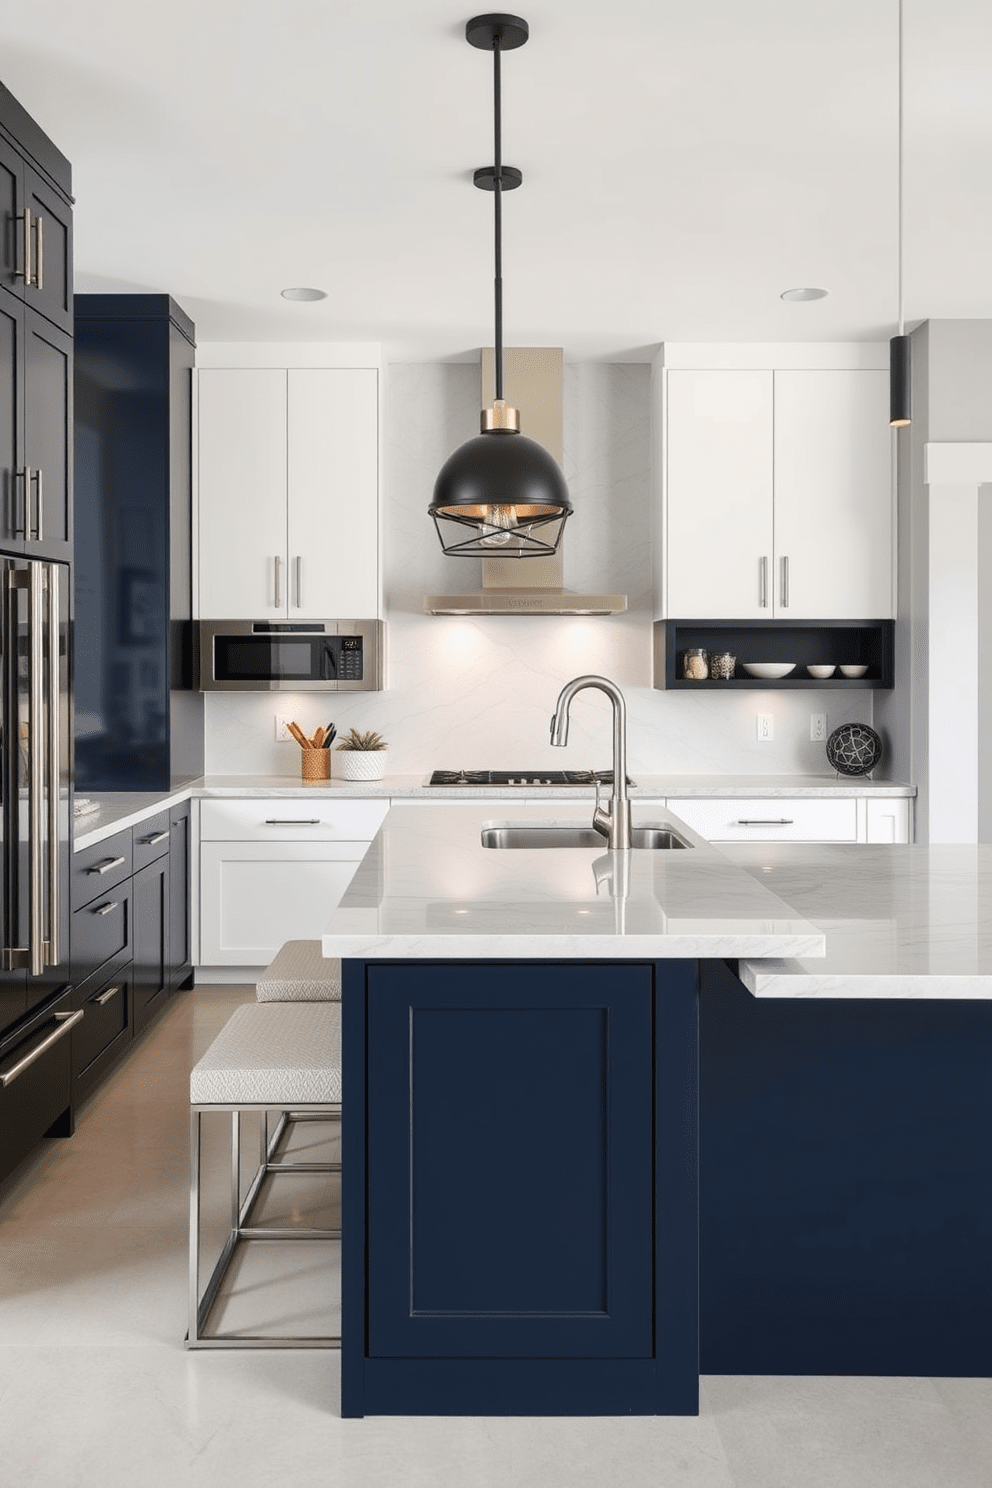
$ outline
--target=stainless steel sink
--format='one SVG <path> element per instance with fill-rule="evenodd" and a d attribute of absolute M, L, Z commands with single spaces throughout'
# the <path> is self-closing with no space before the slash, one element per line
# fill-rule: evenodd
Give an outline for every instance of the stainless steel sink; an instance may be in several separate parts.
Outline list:
<path fill-rule="evenodd" d="M 481 835 L 482 845 L 487 848 L 512 849 L 553 849 L 572 848 L 608 850 L 606 839 L 591 827 L 514 825 L 483 828 Z M 631 847 L 641 849 L 664 849 L 685 848 L 692 845 L 668 828 L 651 826 L 631 829 Z"/>

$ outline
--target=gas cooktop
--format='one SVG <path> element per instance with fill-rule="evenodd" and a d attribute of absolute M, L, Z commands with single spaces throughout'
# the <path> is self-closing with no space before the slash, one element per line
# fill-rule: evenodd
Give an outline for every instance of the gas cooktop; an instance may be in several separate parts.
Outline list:
<path fill-rule="evenodd" d="M 613 770 L 596 771 L 538 770 L 435 770 L 424 784 L 429 786 L 468 787 L 486 786 L 542 787 L 576 785 L 613 784 Z M 635 783 L 627 776 L 628 787 Z"/>

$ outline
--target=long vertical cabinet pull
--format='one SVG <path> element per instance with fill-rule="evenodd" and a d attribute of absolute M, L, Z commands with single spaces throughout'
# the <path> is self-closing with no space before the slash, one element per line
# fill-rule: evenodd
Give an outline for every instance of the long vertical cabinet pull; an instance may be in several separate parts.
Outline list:
<path fill-rule="evenodd" d="M 297 608 L 301 608 L 303 603 L 302 592 L 302 556 L 297 556 L 295 560 L 296 578 L 296 604 Z"/>
<path fill-rule="evenodd" d="M 15 277 L 22 278 L 26 286 L 42 289 L 44 284 L 43 251 L 43 219 L 39 214 L 33 218 L 29 209 L 25 209 L 21 217 L 24 267 L 15 271 Z M 32 270 L 32 232 L 34 236 L 34 267 Z"/>
<path fill-rule="evenodd" d="M 41 291 L 44 286 L 43 219 L 39 214 L 35 219 L 35 266 L 33 284 Z"/>
<path fill-rule="evenodd" d="M 40 542 L 44 538 L 43 523 L 43 477 L 42 470 L 38 467 L 28 478 L 28 498 L 30 494 L 30 486 L 33 481 L 35 487 L 36 501 L 35 539 Z M 29 520 L 29 505 L 25 510 L 26 537 L 30 536 L 27 527 Z"/>
<path fill-rule="evenodd" d="M 760 594 L 759 605 L 763 608 L 768 607 L 768 560 L 767 556 L 763 556 L 760 560 L 759 574 Z"/>
<path fill-rule="evenodd" d="M 29 792 L 28 807 L 29 845 L 29 924 L 28 971 L 33 976 L 41 975 L 44 969 L 43 905 L 42 814 L 44 783 L 45 734 L 43 727 L 44 705 L 43 678 L 43 593 L 44 565 L 33 561 L 29 569 L 29 632 L 28 636 L 29 666 L 29 723 L 28 756 Z"/>
<path fill-rule="evenodd" d="M 281 558 L 277 555 L 274 560 L 274 607 L 277 609 L 281 608 Z"/>
<path fill-rule="evenodd" d="M 48 780 L 48 898 L 49 932 L 47 947 L 47 965 L 58 966 L 60 959 L 59 847 L 60 769 L 60 630 L 59 569 L 55 563 L 46 564 L 48 584 Z"/>
<path fill-rule="evenodd" d="M 783 556 L 781 562 L 781 603 L 783 608 L 789 607 L 789 560 L 788 556 Z"/>

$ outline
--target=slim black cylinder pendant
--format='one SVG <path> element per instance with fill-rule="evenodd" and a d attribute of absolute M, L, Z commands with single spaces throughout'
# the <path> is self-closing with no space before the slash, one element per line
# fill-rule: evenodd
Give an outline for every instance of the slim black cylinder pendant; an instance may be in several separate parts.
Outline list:
<path fill-rule="evenodd" d="M 890 427 L 899 428 L 909 426 L 912 420 L 911 401 L 911 340 L 904 332 L 903 237 L 903 158 L 904 140 L 903 117 L 903 0 L 898 0 L 898 75 L 897 98 L 897 273 L 898 295 L 898 334 L 890 339 Z"/>
<path fill-rule="evenodd" d="M 909 335 L 901 334 L 890 339 L 890 427 L 899 428 L 911 425 L 911 341 Z"/>
<path fill-rule="evenodd" d="M 466 23 L 465 37 L 472 46 L 494 52 L 494 166 L 476 169 L 473 179 L 476 187 L 493 192 L 495 239 L 494 305 L 495 315 L 495 397 L 492 409 L 482 410 L 480 434 L 455 450 L 438 473 L 429 510 L 445 553 L 458 556 L 545 556 L 555 552 L 572 507 L 563 474 L 548 450 L 519 432 L 519 414 L 503 398 L 502 211 L 502 193 L 521 186 L 522 172 L 502 162 L 501 123 L 501 53 L 524 45 L 530 33 L 526 20 L 508 14 L 486 14 Z"/>

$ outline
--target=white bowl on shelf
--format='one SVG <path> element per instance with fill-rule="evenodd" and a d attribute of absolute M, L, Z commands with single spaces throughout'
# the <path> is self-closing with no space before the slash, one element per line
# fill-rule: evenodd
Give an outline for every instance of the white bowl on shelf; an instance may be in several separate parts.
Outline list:
<path fill-rule="evenodd" d="M 868 665 L 840 664 L 840 670 L 843 676 L 852 679 L 861 678 L 868 672 Z"/>
<path fill-rule="evenodd" d="M 806 669 L 809 675 L 817 679 L 823 680 L 832 676 L 836 669 L 836 664 L 807 664 Z"/>
<path fill-rule="evenodd" d="M 768 680 L 784 678 L 795 669 L 796 663 L 769 662 L 755 663 L 747 663 L 742 664 L 746 672 L 753 677 Z"/>

